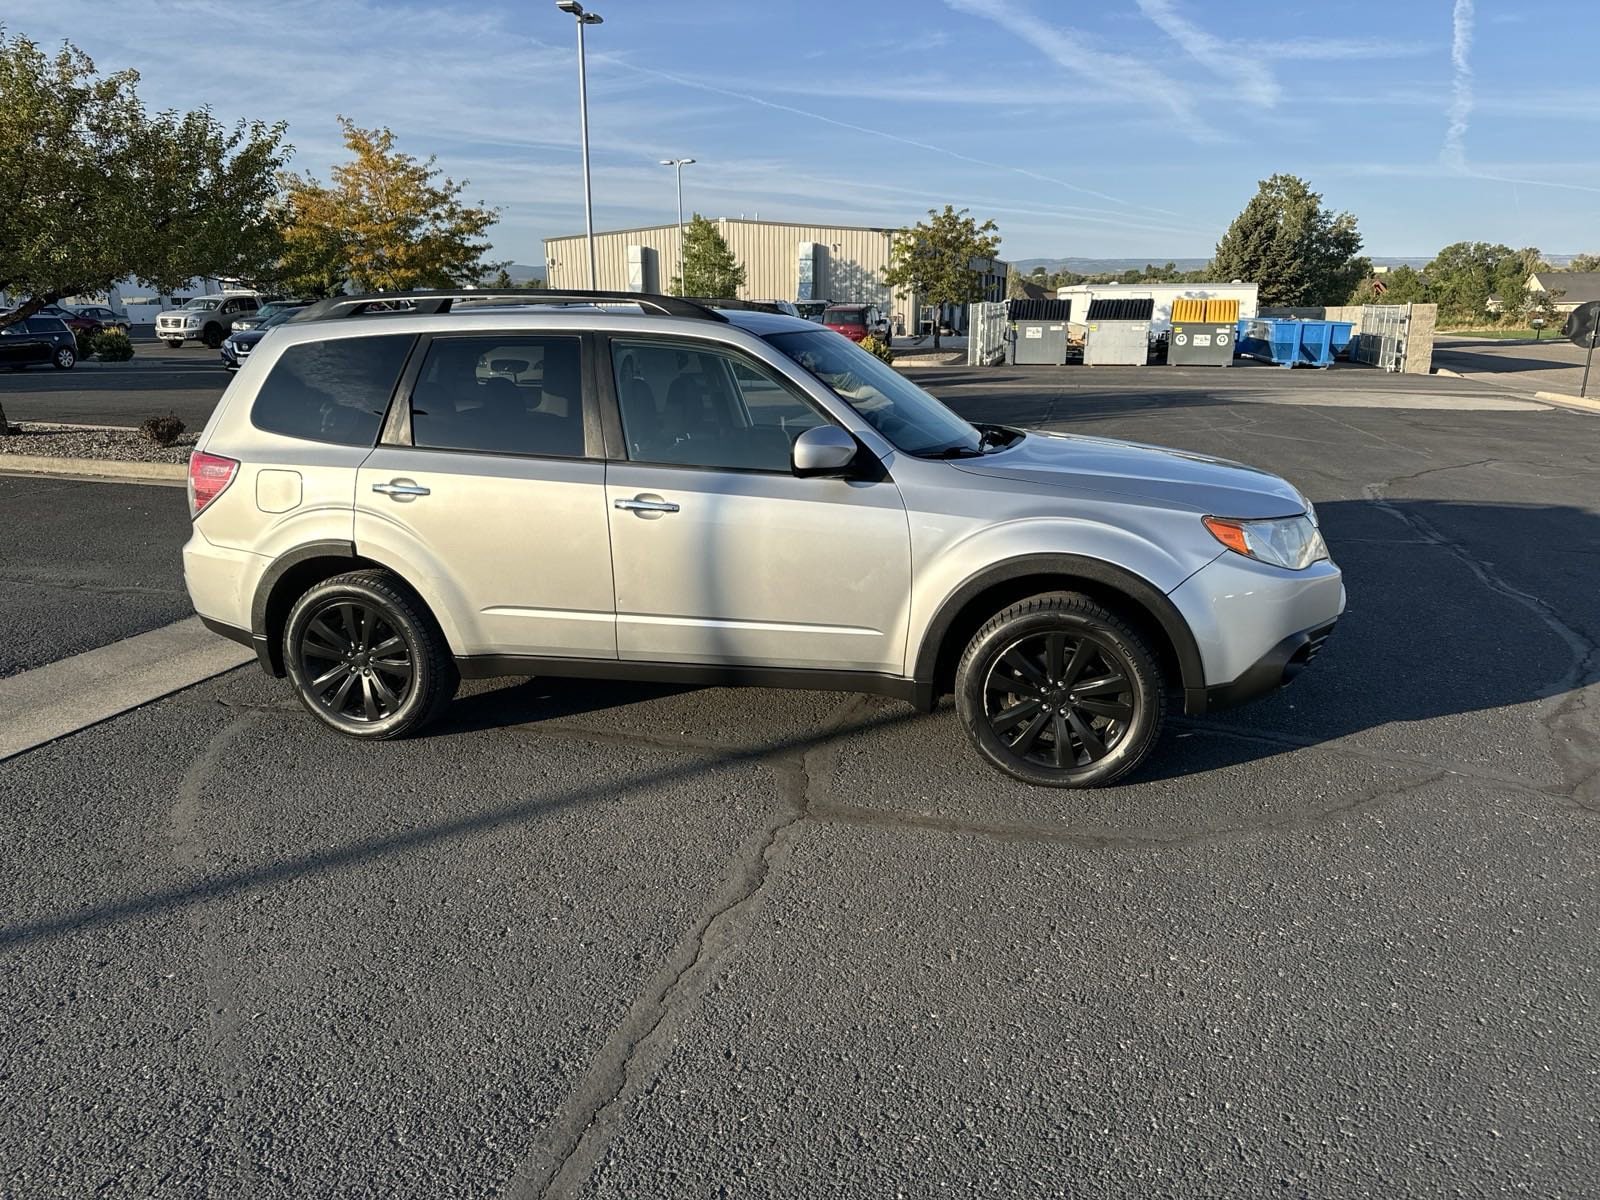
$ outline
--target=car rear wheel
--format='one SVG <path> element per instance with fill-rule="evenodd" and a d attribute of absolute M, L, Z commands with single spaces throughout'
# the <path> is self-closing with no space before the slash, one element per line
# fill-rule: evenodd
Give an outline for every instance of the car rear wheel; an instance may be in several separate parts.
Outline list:
<path fill-rule="evenodd" d="M 993 766 L 1018 779 L 1041 786 L 1083 788 L 1109 784 L 1139 767 L 1154 745 L 1164 718 L 1165 686 L 1155 657 L 1137 633 L 1110 610 L 1080 593 L 1062 592 L 1039 595 L 1009 606 L 986 623 L 970 641 L 958 667 L 956 689 L 957 713 L 976 748 Z"/>
<path fill-rule="evenodd" d="M 53 360 L 53 365 L 59 370 L 71 369 L 76 364 L 76 354 L 73 347 L 57 347 Z"/>
<path fill-rule="evenodd" d="M 311 587 L 293 606 L 285 628 L 284 663 L 301 702 L 313 715 L 342 734 L 373 740 L 393 739 L 418 731 L 445 710 L 460 679 L 441 631 L 420 600 L 391 573 L 372 569 L 339 575 Z"/>

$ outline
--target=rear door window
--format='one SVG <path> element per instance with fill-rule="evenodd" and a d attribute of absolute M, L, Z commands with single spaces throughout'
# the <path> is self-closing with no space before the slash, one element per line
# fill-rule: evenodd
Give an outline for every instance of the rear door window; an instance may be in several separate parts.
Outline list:
<path fill-rule="evenodd" d="M 372 446 L 414 339 L 409 333 L 333 339 L 290 346 L 283 351 L 255 398 L 250 419 L 256 428 L 294 438 L 351 446 Z"/>
<path fill-rule="evenodd" d="M 863 326 L 865 322 L 864 312 L 859 309 L 830 309 L 825 312 L 824 323 L 831 325 L 841 325 L 857 327 Z"/>
<path fill-rule="evenodd" d="M 471 451 L 509 455 L 584 457 L 585 429 L 582 387 L 582 344 L 577 337 L 508 334 L 494 337 L 438 337 L 432 340 L 411 391 L 412 444 L 418 448 Z"/>

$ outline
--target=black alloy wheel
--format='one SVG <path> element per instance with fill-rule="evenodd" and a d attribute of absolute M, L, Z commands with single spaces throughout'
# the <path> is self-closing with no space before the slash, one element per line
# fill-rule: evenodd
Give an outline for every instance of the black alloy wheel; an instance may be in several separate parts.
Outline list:
<path fill-rule="evenodd" d="M 1051 593 L 1014 604 L 992 618 L 972 639 L 958 669 L 956 692 L 958 713 L 977 749 L 996 767 L 1026 782 L 1055 787 L 1090 787 L 1109 783 L 1138 767 L 1153 746 L 1164 714 L 1164 686 L 1154 656 L 1131 627 L 1089 597 L 1071 593 Z"/>
<path fill-rule="evenodd" d="M 1074 638 L 1063 630 L 1029 635 L 1017 641 L 995 660 L 985 681 L 985 716 L 992 730 L 1009 752 L 1028 762 L 1059 770 L 1090 765 L 1104 758 L 1128 732 L 1134 713 L 1134 687 L 1115 650 L 1086 632 Z"/>
<path fill-rule="evenodd" d="M 354 600 L 337 599 L 327 602 L 310 615 L 299 641 L 300 666 L 311 695 L 335 720 L 374 724 L 399 712 L 410 689 L 414 672 L 409 646 L 379 608 Z"/>
<path fill-rule="evenodd" d="M 301 596 L 290 612 L 284 632 L 284 664 L 301 701 L 313 715 L 340 732 L 367 739 L 397 738 L 420 728 L 444 710 L 460 680 L 444 637 L 423 602 L 398 578 L 383 570 L 365 570 L 337 576 L 318 584 Z"/>

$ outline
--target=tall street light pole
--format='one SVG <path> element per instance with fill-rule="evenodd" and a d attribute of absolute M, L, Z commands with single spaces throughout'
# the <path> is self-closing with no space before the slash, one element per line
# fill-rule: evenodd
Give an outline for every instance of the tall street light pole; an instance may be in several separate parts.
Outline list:
<path fill-rule="evenodd" d="M 682 191 L 682 166 L 695 163 L 695 158 L 660 159 L 660 164 L 675 167 L 677 191 L 677 220 L 679 237 L 678 244 L 680 268 L 679 272 L 680 290 L 683 290 L 684 270 L 684 233 Z"/>
<path fill-rule="evenodd" d="M 580 101 L 580 122 L 586 230 L 589 265 L 589 289 L 597 289 L 597 268 L 593 226 L 589 147 L 587 120 L 586 68 L 584 42 L 584 29 L 586 25 L 598 25 L 604 21 L 599 14 L 585 11 L 578 0 L 557 0 L 557 8 L 575 17 L 577 26 L 578 66 Z"/>

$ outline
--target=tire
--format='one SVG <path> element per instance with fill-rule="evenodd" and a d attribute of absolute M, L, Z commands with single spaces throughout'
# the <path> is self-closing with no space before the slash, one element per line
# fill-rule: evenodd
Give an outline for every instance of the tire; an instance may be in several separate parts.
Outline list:
<path fill-rule="evenodd" d="M 168 338 L 163 340 L 168 347 L 172 349 L 181 349 L 184 343 L 182 339 L 174 339 Z"/>
<path fill-rule="evenodd" d="M 295 602 L 285 626 L 283 653 L 287 673 L 302 703 L 314 716 L 338 732 L 362 739 L 387 740 L 415 733 L 441 714 L 454 695 L 460 679 L 444 637 L 423 602 L 395 576 L 379 569 L 345 573 L 314 585 Z"/>
<path fill-rule="evenodd" d="M 219 349 L 224 339 L 224 334 L 220 326 L 214 324 L 204 327 L 201 340 L 206 347 L 214 350 Z"/>
<path fill-rule="evenodd" d="M 75 349 L 70 347 L 59 347 L 55 352 L 51 362 L 56 369 L 63 370 L 71 369 L 77 361 Z"/>
<path fill-rule="evenodd" d="M 1012 605 L 992 617 L 971 639 L 958 665 L 955 690 L 958 717 L 979 753 L 999 770 L 1027 783 L 1050 787 L 1083 788 L 1107 785 L 1137 769 L 1155 744 L 1165 717 L 1166 689 L 1156 658 L 1138 634 L 1111 611 L 1081 593 L 1059 592 L 1038 595 Z"/>

